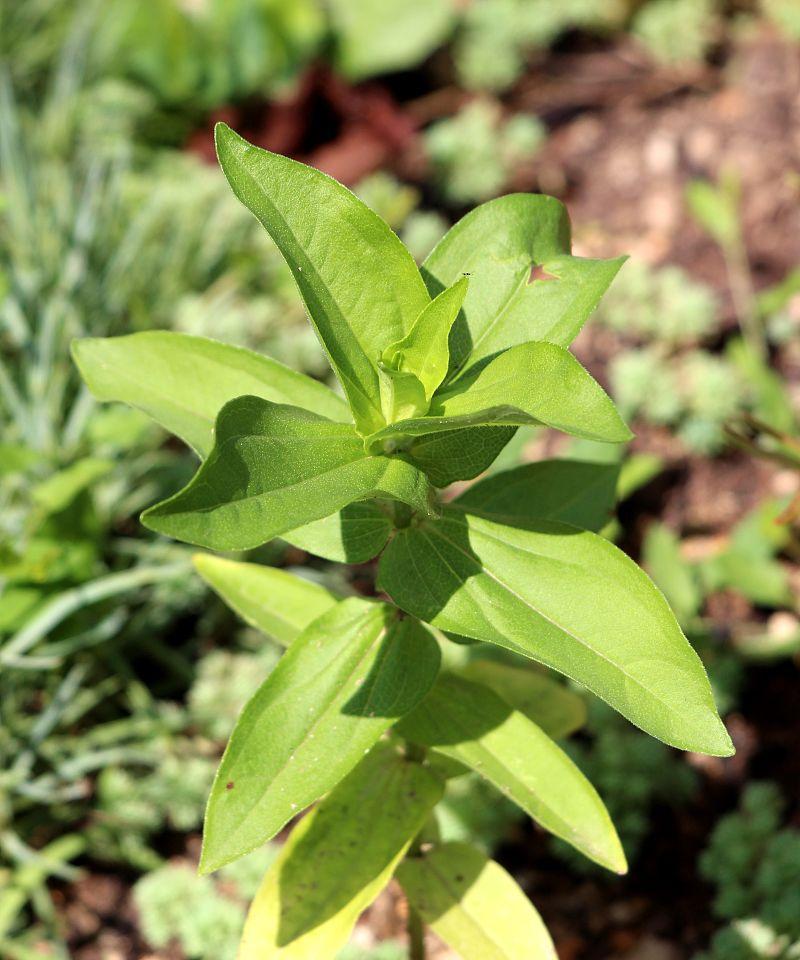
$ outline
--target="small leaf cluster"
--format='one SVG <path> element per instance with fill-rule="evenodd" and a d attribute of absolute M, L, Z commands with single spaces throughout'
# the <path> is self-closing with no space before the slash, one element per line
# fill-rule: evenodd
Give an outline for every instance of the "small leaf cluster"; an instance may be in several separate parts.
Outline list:
<path fill-rule="evenodd" d="M 739 957 L 755 960 L 761 957 L 774 957 L 786 960 L 800 953 L 800 831 L 791 827 L 781 828 L 784 801 L 777 787 L 769 783 L 753 783 L 748 786 L 742 797 L 739 811 L 723 818 L 715 828 L 708 847 L 700 858 L 700 872 L 717 887 L 713 907 L 716 917 L 733 921 L 714 936 L 708 957 L 714 960 L 732 960 Z"/>
<path fill-rule="evenodd" d="M 533 660 L 581 683 L 642 729 L 679 748 L 727 756 L 732 750 L 703 668 L 658 589 L 632 561 L 601 535 L 614 503 L 618 464 L 549 460 L 490 475 L 452 498 L 442 489 L 483 474 L 520 426 L 549 427 L 585 440 L 622 444 L 632 436 L 609 398 L 567 349 L 622 264 L 572 256 L 567 211 L 553 198 L 520 194 L 493 200 L 462 217 L 419 266 L 388 225 L 341 185 L 310 167 L 252 146 L 222 124 L 217 129 L 217 153 L 232 190 L 266 228 L 290 267 L 311 322 L 341 387 L 341 394 L 260 354 L 197 337 L 156 331 L 74 344 L 74 357 L 94 396 L 136 406 L 192 446 L 202 460 L 193 478 L 177 493 L 143 512 L 142 521 L 157 533 L 219 552 L 251 550 L 279 537 L 324 559 L 353 563 L 375 561 L 377 597 L 349 596 L 270 566 L 198 554 L 196 570 L 248 624 L 270 635 L 287 650 L 239 715 L 216 775 L 206 813 L 200 871 L 223 868 L 271 840 L 303 811 L 254 898 L 242 937 L 241 960 L 289 949 L 295 957 L 334 956 L 347 942 L 357 918 L 395 875 L 418 916 L 466 959 L 484 957 L 491 943 L 510 956 L 555 957 L 552 941 L 536 911 L 508 874 L 474 845 L 439 838 L 434 815 L 449 779 L 471 769 L 551 833 L 607 869 L 625 871 L 625 856 L 605 805 L 556 739 L 575 728 L 575 695 L 518 659 Z M 458 668 L 445 655 L 452 638 L 485 643 L 516 656 L 513 665 L 480 660 Z"/>
<path fill-rule="evenodd" d="M 643 264 L 629 264 L 598 309 L 598 320 L 621 336 L 624 342 L 637 345 L 635 349 L 623 349 L 612 358 L 609 371 L 613 394 L 624 415 L 675 429 L 689 448 L 706 453 L 717 451 L 724 443 L 723 427 L 726 421 L 746 407 L 748 398 L 742 373 L 729 358 L 714 355 L 700 347 L 702 342 L 717 330 L 717 300 L 708 288 L 692 280 L 682 269 L 672 266 L 653 268 Z"/>
<path fill-rule="evenodd" d="M 614 0 L 598 4 L 590 0 L 565 0 L 557 4 L 542 0 L 479 0 L 465 8 L 453 46 L 453 56 L 459 81 L 466 89 L 501 93 L 513 85 L 525 71 L 529 57 L 535 51 L 549 47 L 561 34 L 571 29 L 582 29 L 593 32 L 603 33 L 622 24 L 627 16 L 626 4 Z"/>
<path fill-rule="evenodd" d="M 701 63 L 712 46 L 718 39 L 720 28 L 720 6 L 716 0 L 648 0 L 634 16 L 631 26 L 631 32 L 645 47 L 652 56 L 665 64 L 678 65 Z"/>
<path fill-rule="evenodd" d="M 520 165 L 534 158 L 546 139 L 546 130 L 537 117 L 519 113 L 505 118 L 502 108 L 495 100 L 477 99 L 462 107 L 454 116 L 433 123 L 425 132 L 425 150 L 431 166 L 434 180 L 445 200 L 454 205 L 465 205 L 485 200 L 497 195 Z"/>

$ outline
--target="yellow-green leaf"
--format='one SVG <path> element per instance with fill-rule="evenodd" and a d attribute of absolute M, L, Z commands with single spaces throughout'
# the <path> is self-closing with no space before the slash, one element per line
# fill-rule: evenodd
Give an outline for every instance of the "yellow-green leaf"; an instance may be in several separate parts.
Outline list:
<path fill-rule="evenodd" d="M 555 948 L 544 924 L 536 909 L 510 875 L 499 865 L 471 846 L 461 843 L 445 843 L 418 857 L 404 859 L 398 868 L 396 875 L 410 902 L 427 924 L 464 960 L 558 960 Z"/>
<path fill-rule="evenodd" d="M 250 908 L 237 960 L 330 960 L 345 945 L 358 917 L 389 881 L 396 866 L 442 794 L 442 782 L 422 765 L 406 760 L 386 744 L 379 744 L 321 804 L 296 826 L 275 863 L 270 868 Z"/>
<path fill-rule="evenodd" d="M 586 720 L 587 709 L 583 698 L 535 668 L 524 665 L 516 666 L 489 660 L 475 660 L 457 672 L 462 676 L 476 683 L 482 683 L 490 688 L 511 706 L 531 719 L 549 736 L 555 739 L 561 739 L 581 728 Z"/>
<path fill-rule="evenodd" d="M 572 845 L 590 859 L 615 872 L 622 873 L 627 869 L 623 850 L 606 808 L 590 783 L 563 750 L 523 713 L 514 709 L 486 686 L 451 675 L 442 675 L 420 705 L 400 722 L 398 731 L 413 742 L 429 747 L 476 771 L 517 804 L 544 828 Z"/>
<path fill-rule="evenodd" d="M 231 608 L 249 624 L 287 647 L 307 626 L 337 603 L 342 598 L 324 587 L 280 569 L 259 564 L 234 561 L 209 554 L 196 554 L 193 559 L 194 565 L 200 575 Z"/>
<path fill-rule="evenodd" d="M 642 570 L 612 544 L 593 533 L 547 520 L 526 523 L 524 530 L 446 508 L 443 519 L 399 531 L 380 559 L 379 584 L 401 608 L 441 629 L 503 646 L 536 660 L 580 682 L 644 730 L 678 748 L 716 755 L 731 755 L 731 741 L 717 713 L 709 682 L 700 659 L 687 641 L 664 598 Z"/>
<path fill-rule="evenodd" d="M 179 437 L 205 458 L 212 448 L 215 418 L 227 402 L 241 395 L 254 395 L 273 402 L 299 406 L 335 421 L 348 422 L 353 420 L 346 402 L 327 387 L 263 355 L 205 338 L 164 331 L 148 331 L 120 337 L 82 339 L 73 342 L 72 352 L 81 374 L 94 396 L 103 401 L 120 401 L 141 410 L 165 428 Z"/>
<path fill-rule="evenodd" d="M 384 361 L 396 370 L 415 374 L 424 387 L 425 398 L 428 404 L 447 373 L 449 361 L 448 341 L 452 327 L 458 315 L 468 288 L 468 278 L 463 277 L 451 287 L 443 291 L 425 307 L 405 338 L 384 351 Z"/>

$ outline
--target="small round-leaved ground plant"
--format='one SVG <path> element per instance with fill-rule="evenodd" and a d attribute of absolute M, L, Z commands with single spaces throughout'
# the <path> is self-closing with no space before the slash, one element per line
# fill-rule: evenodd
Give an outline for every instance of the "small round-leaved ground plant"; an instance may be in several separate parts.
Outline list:
<path fill-rule="evenodd" d="M 308 314 L 342 387 L 344 397 L 260 354 L 168 331 L 75 343 L 75 359 L 95 396 L 137 406 L 193 447 L 203 462 L 187 487 L 143 513 L 146 527 L 215 551 L 244 551 L 278 537 L 333 562 L 377 561 L 377 599 L 342 597 L 278 569 L 200 554 L 197 570 L 241 615 L 287 645 L 279 664 L 244 708 L 221 762 L 207 808 L 200 871 L 211 872 L 267 842 L 304 810 L 252 903 L 240 950 L 242 960 L 335 958 L 359 916 L 394 875 L 408 896 L 411 957 L 424 957 L 424 922 L 467 960 L 555 958 L 552 942 L 534 907 L 502 868 L 466 843 L 438 843 L 434 812 L 448 778 L 473 768 L 546 829 L 614 872 L 627 869 L 622 848 L 600 797 L 554 740 L 580 724 L 579 698 L 531 665 L 533 660 L 579 682 L 642 729 L 678 748 L 720 756 L 733 752 L 703 669 L 659 591 L 633 562 L 599 534 L 613 504 L 615 473 L 608 465 L 551 460 L 496 473 L 450 500 L 440 490 L 485 472 L 519 425 L 547 425 L 578 437 L 620 444 L 631 436 L 610 400 L 567 349 L 623 262 L 572 257 L 568 216 L 560 202 L 542 195 L 511 195 L 483 204 L 454 225 L 419 269 L 396 235 L 346 188 L 312 168 L 252 146 L 222 124 L 216 132 L 219 160 L 234 192 L 264 225 L 291 267 Z M 507 662 L 475 659 L 464 671 L 442 667 L 449 634 L 505 648 Z M 538 265 L 549 279 L 533 279 Z"/>

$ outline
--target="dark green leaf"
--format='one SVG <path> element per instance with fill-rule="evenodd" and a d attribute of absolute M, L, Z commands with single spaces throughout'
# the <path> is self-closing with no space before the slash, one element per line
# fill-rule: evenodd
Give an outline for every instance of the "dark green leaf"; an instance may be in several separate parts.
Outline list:
<path fill-rule="evenodd" d="M 425 472 L 431 483 L 440 489 L 460 480 L 472 479 L 486 470 L 515 434 L 517 427 L 477 427 L 427 434 L 413 439 L 406 452 L 409 459 Z"/>
<path fill-rule="evenodd" d="M 550 460 L 525 465 L 493 475 L 474 485 L 456 500 L 455 504 L 470 513 L 515 526 L 523 526 L 526 520 L 538 518 L 558 521 L 593 531 L 599 531 L 611 517 L 614 505 L 619 468 L 618 464 L 604 464 L 570 460 Z"/>

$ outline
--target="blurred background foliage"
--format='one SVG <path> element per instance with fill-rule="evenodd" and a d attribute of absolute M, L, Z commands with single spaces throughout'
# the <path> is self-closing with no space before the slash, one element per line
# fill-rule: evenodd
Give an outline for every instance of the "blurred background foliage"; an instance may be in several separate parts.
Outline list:
<path fill-rule="evenodd" d="M 542 189 L 572 200 L 575 176 L 559 151 L 565 129 L 592 110 L 592 83 L 559 105 L 577 58 L 583 57 L 597 87 L 622 64 L 647 85 L 646 102 L 737 83 L 737 52 L 762 34 L 796 53 L 800 24 L 796 0 L 465 0 L 0 0 L 0 954 L 13 960 L 155 956 L 223 960 L 234 955 L 246 904 L 274 851 L 271 846 L 207 879 L 194 874 L 205 798 L 219 755 L 240 707 L 278 658 L 278 647 L 222 608 L 191 570 L 190 551 L 151 536 L 136 522 L 139 510 L 182 484 L 194 470 L 193 457 L 137 412 L 97 405 L 79 383 L 67 352 L 70 339 L 167 327 L 263 351 L 318 378 L 329 376 L 287 269 L 254 220 L 236 203 L 210 155 L 210 128 L 221 117 L 266 146 L 318 165 L 344 180 L 398 232 L 420 262 L 457 217 L 473 205 L 513 189 Z M 800 433 L 797 420 L 800 266 L 764 269 L 748 251 L 747 187 L 736 168 L 688 167 L 677 230 L 713 257 L 711 270 L 697 270 L 694 256 L 636 256 L 624 268 L 577 347 L 639 432 L 631 449 L 621 453 L 521 429 L 494 468 L 548 455 L 619 461 L 618 513 L 605 532 L 643 560 L 708 666 L 721 709 L 732 717 L 739 766 L 704 766 L 644 737 L 595 701 L 567 747 L 606 799 L 635 870 L 631 888 L 591 871 L 584 881 L 602 897 L 628 897 L 659 848 L 658 825 L 704 822 L 688 853 L 699 912 L 707 917 L 677 955 L 727 960 L 800 957 L 800 852 L 787 751 L 800 734 L 797 722 L 780 736 L 749 716 L 752 701 L 797 692 Z M 439 831 L 450 840 L 472 835 L 524 875 L 539 858 L 546 876 L 585 872 L 562 844 L 548 844 L 481 782 L 467 774 L 451 778 Z M 345 572 L 277 542 L 253 554 L 346 592 L 370 589 L 364 570 Z M 340 960 L 400 960 L 406 953 L 391 916 L 371 915 Z M 617 255 L 612 204 L 598 184 L 603 212 L 578 235 L 580 253 Z M 708 502 L 735 494 L 735 509 L 716 521 Z M 463 665 L 486 651 L 451 646 Z M 706 512 L 699 521 L 691 506 L 699 483 Z M 759 776 L 784 782 L 747 784 L 751 760 Z M 558 918 L 566 907 L 557 899 L 542 908 Z M 607 114 L 626 100 L 615 87 Z"/>

